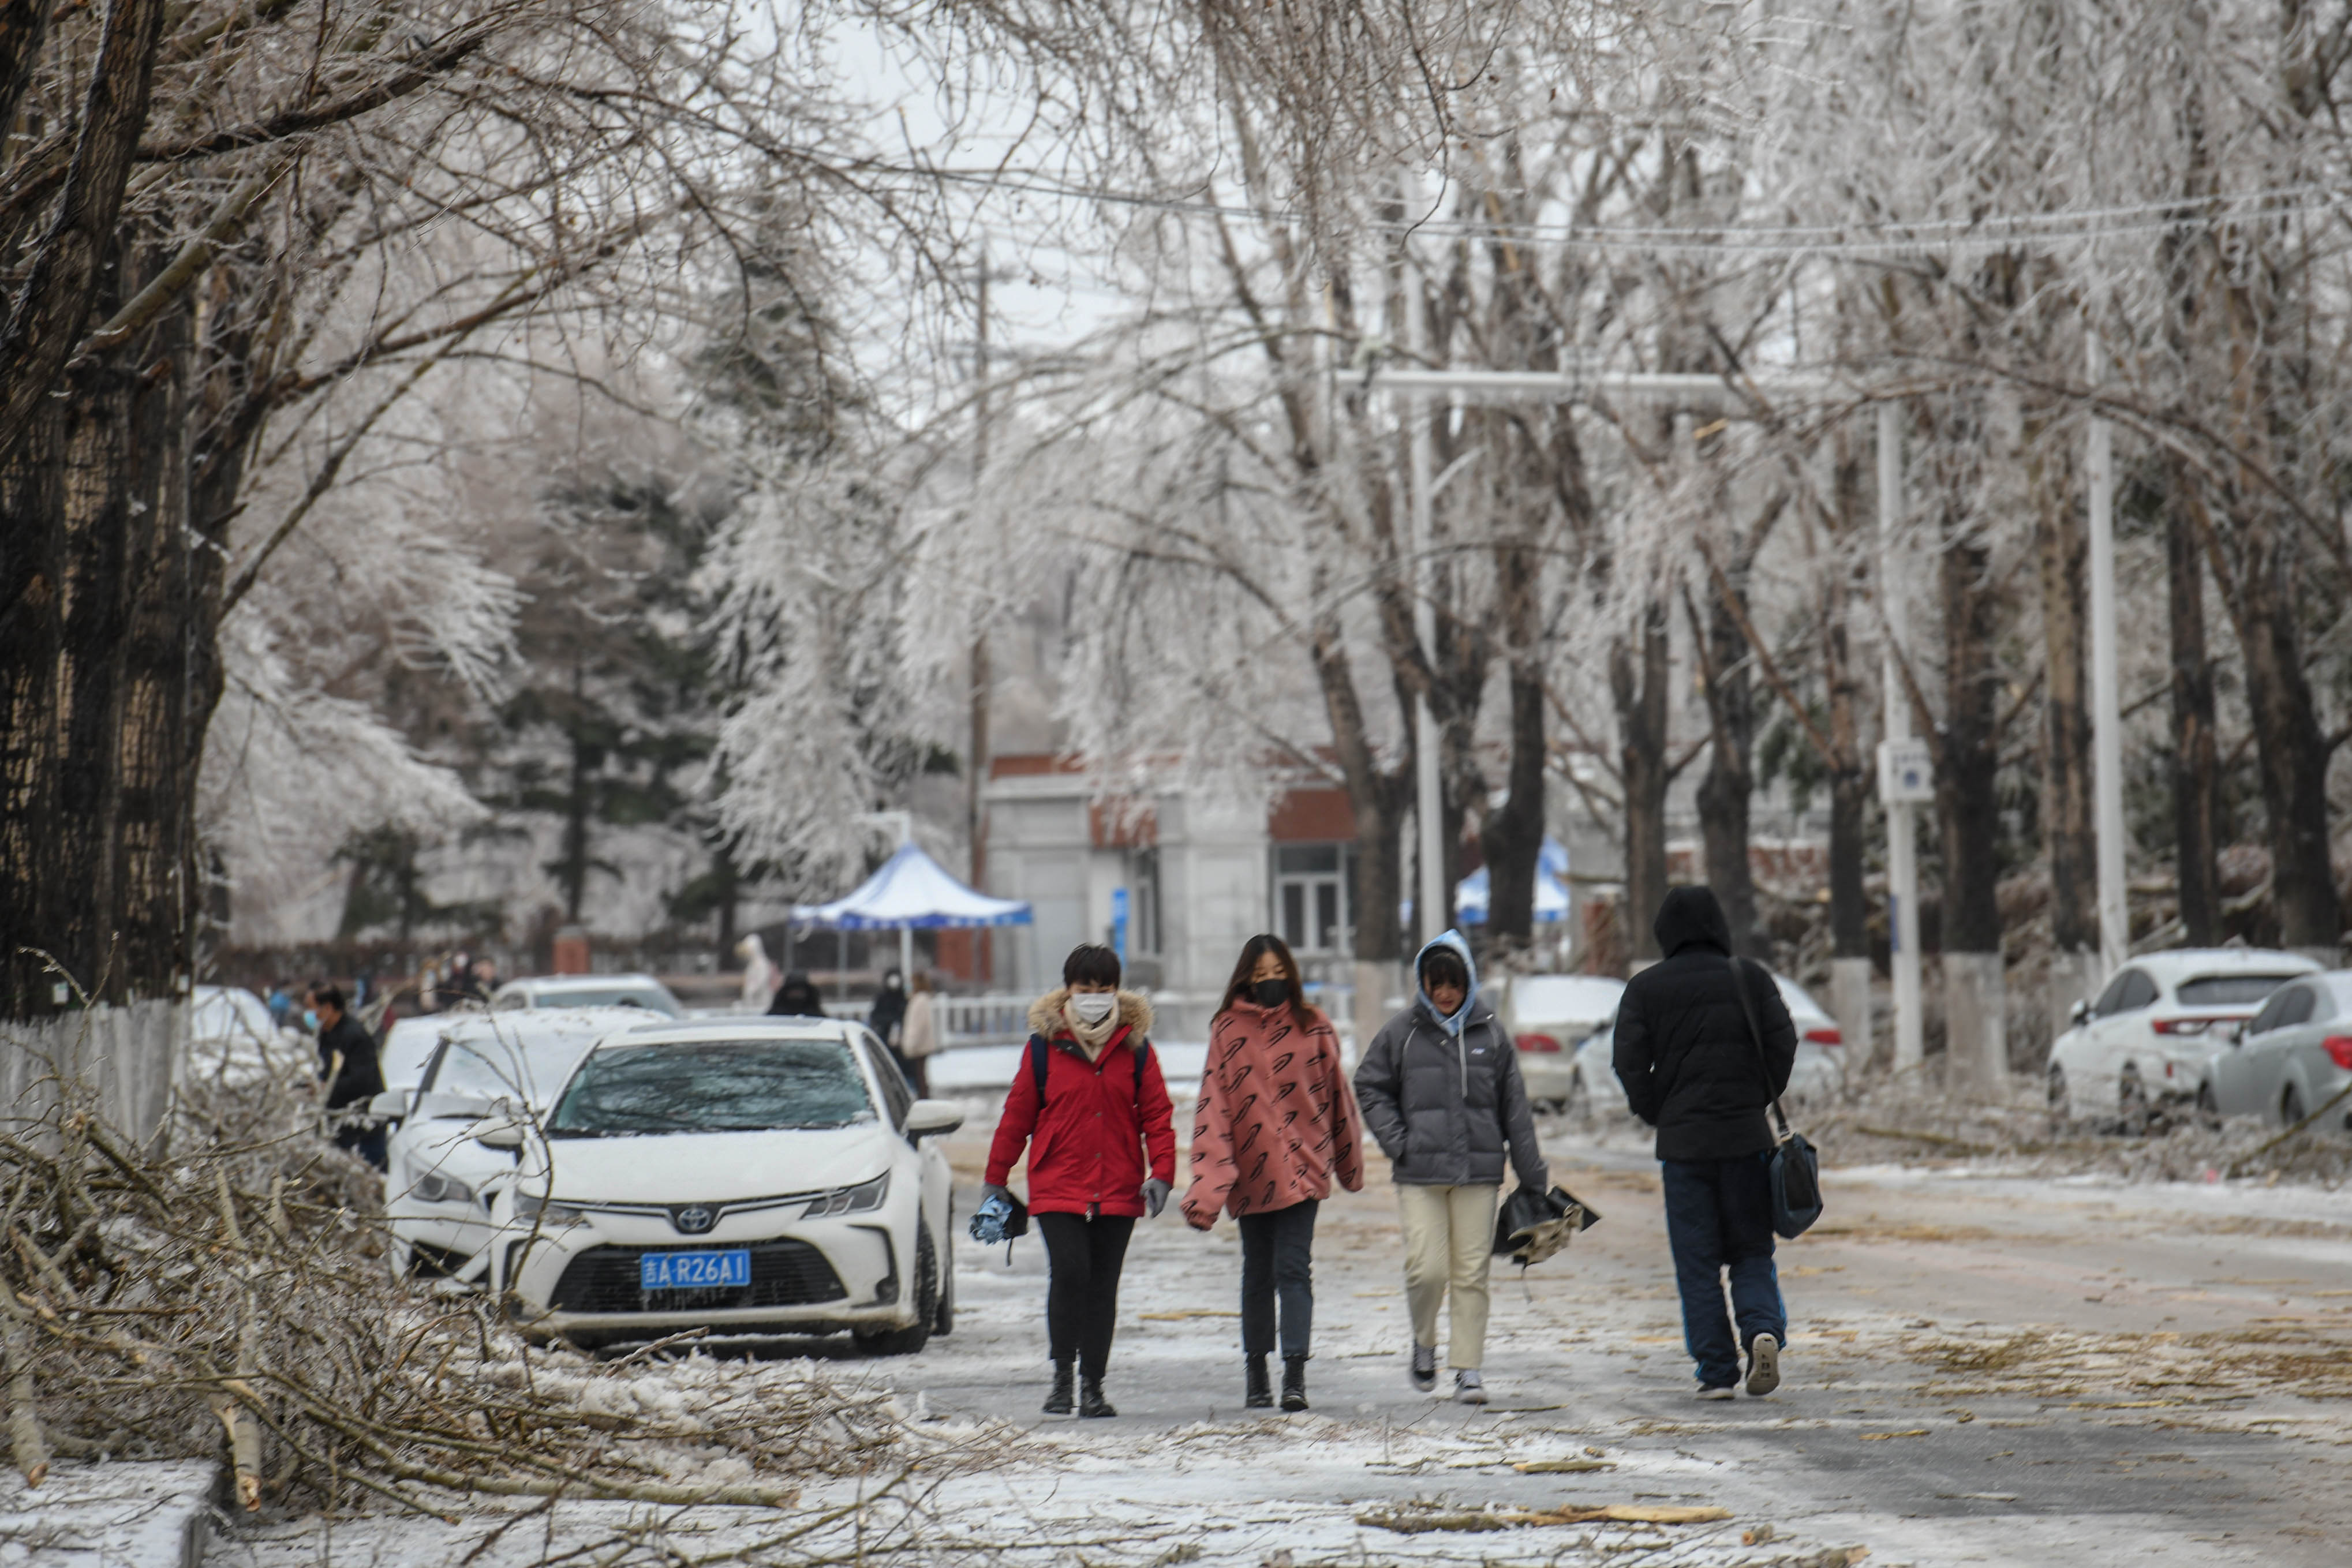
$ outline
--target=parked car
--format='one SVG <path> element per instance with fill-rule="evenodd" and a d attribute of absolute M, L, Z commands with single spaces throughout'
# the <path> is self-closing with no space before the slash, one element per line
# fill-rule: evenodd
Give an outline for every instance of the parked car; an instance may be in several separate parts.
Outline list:
<path fill-rule="evenodd" d="M 386 1142 L 385 1213 L 392 1236 L 391 1264 L 395 1273 L 478 1281 L 487 1270 L 481 1251 L 491 1234 L 490 1206 L 500 1187 L 511 1182 L 517 1166 L 513 1151 L 485 1146 L 471 1135 L 484 1116 L 542 1115 L 554 1092 L 598 1040 L 656 1023 L 642 1009 L 542 1009 L 495 1015 L 475 1011 L 406 1021 L 429 1026 L 431 1045 L 422 1064 L 396 1080 L 387 1062 L 389 1087 L 370 1104 L 371 1112 L 397 1123 Z M 405 1052 L 419 1031 L 411 1030 L 398 1040 Z"/>
<path fill-rule="evenodd" d="M 2259 1114 L 2274 1124 L 2293 1125 L 2328 1103 L 2352 1082 L 2352 971 L 2336 971 L 2286 982 L 2273 993 L 2252 1019 L 2211 1057 L 2200 1105 L 2211 1116 Z M 2328 1118 L 2328 1125 L 2352 1132 L 2352 1109 Z"/>
<path fill-rule="evenodd" d="M 1797 983 L 1775 972 L 1771 974 L 1799 1036 L 1797 1051 L 1784 1101 L 1788 1103 L 1825 1102 L 1842 1093 L 1844 1082 L 1843 1042 L 1836 1021 Z M 1574 1075 L 1565 1105 L 1570 1116 L 1591 1126 L 1605 1115 L 1627 1113 L 1627 1102 L 1612 1061 L 1615 1019 L 1612 1015 L 1607 1028 L 1589 1038 L 1572 1058 Z"/>
<path fill-rule="evenodd" d="M 1538 1106 L 1562 1106 L 1571 1095 L 1577 1050 L 1583 1040 L 1605 1026 L 1613 1016 L 1625 982 L 1613 977 L 1580 975 L 1510 976 L 1496 982 L 1494 1002 L 1499 1021 L 1514 1040 L 1529 1098 Z"/>
<path fill-rule="evenodd" d="M 962 1110 L 947 1102 L 917 1099 L 880 1041 L 856 1021 L 797 1018 L 736 1019 L 646 1029 L 601 1043 L 578 1066 L 541 1127 L 484 1124 L 478 1135 L 517 1150 L 521 1176 L 496 1199 L 492 1284 L 528 1333 L 588 1346 L 701 1328 L 740 1333 L 851 1333 L 869 1354 L 912 1354 L 953 1324 L 949 1164 L 933 1138 L 961 1124 Z"/>
<path fill-rule="evenodd" d="M 190 1079 L 216 1080 L 228 1084 L 247 1084 L 269 1076 L 299 1060 L 305 1048 L 298 1036 L 277 1026 L 262 998 L 247 988 L 215 985 L 196 985 L 191 994 L 189 1044 L 184 1061 Z"/>
<path fill-rule="evenodd" d="M 2053 1118 L 2063 1124 L 2092 1113 L 2113 1114 L 2135 1128 L 2155 1114 L 2197 1103 L 2207 1086 L 2209 1063 L 2242 1022 L 2253 1017 L 2284 983 L 2321 967 L 2309 958 L 2290 953 L 2245 948 L 2178 949 L 2142 956 L 2119 969 L 2095 1001 L 2075 1004 L 2071 1027 L 2053 1044 L 2047 1073 L 2047 1097 Z"/>
<path fill-rule="evenodd" d="M 635 1007 L 677 1019 L 686 1012 L 677 997 L 654 976 L 641 974 L 530 977 L 510 980 L 493 992 L 489 1005 L 493 1011 L 542 1008 Z"/>
<path fill-rule="evenodd" d="M 396 1019 L 384 1035 L 379 1051 L 380 1066 L 387 1090 L 413 1091 L 421 1081 L 425 1069 L 450 1029 L 463 1020 L 481 1018 L 479 1011 L 417 1015 Z"/>

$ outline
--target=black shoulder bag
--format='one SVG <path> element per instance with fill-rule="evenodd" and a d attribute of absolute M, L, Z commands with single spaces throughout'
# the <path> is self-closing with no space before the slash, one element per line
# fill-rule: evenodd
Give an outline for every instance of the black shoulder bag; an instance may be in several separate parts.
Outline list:
<path fill-rule="evenodd" d="M 1791 1130 L 1776 1094 L 1771 1097 L 1771 1109 L 1779 1133 L 1769 1166 L 1774 1232 L 1784 1239 L 1794 1239 L 1816 1222 L 1824 1209 L 1818 1179 L 1818 1153 L 1806 1138 Z M 1769 1093 L 1770 1090 L 1769 1066 L 1748 988 L 1748 973 L 1755 966 L 1736 956 L 1730 960 L 1737 991 Z"/>

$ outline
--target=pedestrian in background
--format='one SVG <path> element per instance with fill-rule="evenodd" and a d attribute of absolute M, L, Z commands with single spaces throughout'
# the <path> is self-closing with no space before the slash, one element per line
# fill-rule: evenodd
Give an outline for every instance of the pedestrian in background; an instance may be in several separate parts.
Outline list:
<path fill-rule="evenodd" d="M 266 1003 L 274 1026 L 282 1029 L 288 1027 L 292 1018 L 294 1004 L 289 979 L 281 978 L 273 983 Z"/>
<path fill-rule="evenodd" d="M 316 1018 L 320 1081 L 326 1085 L 325 1108 L 331 1116 L 356 1105 L 362 1107 L 385 1087 L 375 1040 L 358 1019 L 346 1010 L 344 993 L 333 984 L 319 983 L 310 989 L 310 1009 Z M 385 1169 L 385 1131 L 382 1124 L 356 1116 L 348 1116 L 336 1132 L 336 1146 L 356 1152 L 379 1170 Z"/>
<path fill-rule="evenodd" d="M 913 1083 L 914 1076 L 901 1050 L 903 1024 L 908 1004 L 905 978 L 902 970 L 893 967 L 885 970 L 868 1016 L 868 1027 L 888 1050 L 909 1085 Z"/>
<path fill-rule="evenodd" d="M 902 1024 L 898 1052 L 918 1095 L 929 1096 L 928 1061 L 940 1046 L 933 982 L 929 972 L 920 972 L 914 977 Z"/>
<path fill-rule="evenodd" d="M 793 971 L 786 976 L 776 990 L 767 1010 L 768 1016 L 803 1016 L 823 1018 L 826 1016 L 820 993 L 806 972 Z"/>
<path fill-rule="evenodd" d="M 1064 962 L 1064 987 L 1038 998 L 1028 1013 L 1032 1033 L 1005 1102 L 985 1169 L 986 1193 L 1005 1195 L 1012 1166 L 1028 1151 L 1028 1212 L 1045 1242 L 1049 1265 L 1047 1323 L 1055 1378 L 1045 1413 L 1072 1413 L 1074 1365 L 1079 1385 L 1074 1403 L 1082 1418 L 1116 1416 L 1103 1390 L 1124 1257 L 1137 1218 L 1159 1216 L 1172 1187 L 1175 1146 L 1171 1102 L 1149 1037 L 1153 1009 L 1142 994 L 1118 989 L 1120 960 L 1109 947 L 1082 944 Z"/>
<path fill-rule="evenodd" d="M 1437 1318 L 1441 1301 L 1449 1303 L 1447 1360 L 1454 1374 L 1454 1398 L 1465 1404 L 1486 1404 L 1482 1375 L 1493 1231 L 1507 1155 L 1522 1186 L 1542 1193 L 1549 1187 L 1514 1044 L 1477 994 L 1475 965 L 1464 938 L 1450 929 L 1423 947 L 1414 961 L 1416 997 L 1371 1040 L 1354 1081 L 1365 1124 L 1392 1164 L 1406 1249 L 1406 1291 L 1412 1328 L 1411 1381 L 1424 1393 L 1435 1388 Z"/>
<path fill-rule="evenodd" d="M 1192 1160 L 1192 1181 L 1181 1207 L 1192 1228 L 1209 1230 L 1221 1210 L 1236 1218 L 1242 1240 L 1241 1312 L 1247 1407 L 1268 1407 L 1274 1403 L 1268 1358 L 1278 1340 L 1283 1362 L 1282 1409 L 1306 1410 L 1305 1367 L 1310 1354 L 1313 1305 L 1311 1252 L 1319 1202 L 1329 1197 L 1334 1175 L 1349 1192 L 1362 1187 L 1361 1124 L 1342 1061 L 1339 1036 L 1326 1015 L 1307 1004 L 1296 960 L 1278 935 L 1260 934 L 1245 943 L 1212 1028 L 1210 1048 L 1196 1106 Z"/>
<path fill-rule="evenodd" d="M 1758 965 L 1732 958 L 1728 924 L 1711 888 L 1702 885 L 1671 889 L 1656 914 L 1654 929 L 1664 959 L 1635 976 L 1620 998 L 1612 1061 L 1634 1114 L 1655 1128 L 1668 1232 L 1689 1351 L 1703 1400 L 1733 1397 L 1743 1345 L 1748 1357 L 1746 1390 L 1759 1397 L 1778 1388 L 1788 1325 L 1775 1267 L 1769 1166 L 1774 1142 L 1765 1110 L 1786 1089 L 1796 1053 L 1796 1033 L 1778 988 Z M 1727 1314 L 1723 1275 L 1729 1275 L 1730 1313 Z"/>

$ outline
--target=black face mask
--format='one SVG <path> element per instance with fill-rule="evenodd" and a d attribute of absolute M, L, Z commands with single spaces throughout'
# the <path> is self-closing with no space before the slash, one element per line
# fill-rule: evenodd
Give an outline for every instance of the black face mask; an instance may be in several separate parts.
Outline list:
<path fill-rule="evenodd" d="M 1252 998 L 1257 1005 L 1269 1009 L 1283 1005 L 1289 999 L 1290 983 L 1286 978 L 1254 981 L 1251 988 Z"/>

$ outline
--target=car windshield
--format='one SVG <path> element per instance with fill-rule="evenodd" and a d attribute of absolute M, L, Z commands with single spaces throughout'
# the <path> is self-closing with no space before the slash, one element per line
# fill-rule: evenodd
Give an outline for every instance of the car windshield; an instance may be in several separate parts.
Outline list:
<path fill-rule="evenodd" d="M 1594 1024 L 1612 1014 L 1623 988 L 1622 983 L 1601 977 L 1571 976 L 1531 976 L 1511 980 L 1509 997 L 1512 1016 L 1522 1026 L 1535 1023 Z"/>
<path fill-rule="evenodd" d="M 545 1039 L 493 1037 L 449 1040 L 431 1070 L 425 1090 L 431 1093 L 478 1099 L 517 1096 L 530 1103 L 560 1083 L 593 1042 L 593 1034 Z"/>
<path fill-rule="evenodd" d="M 1792 1014 L 1802 1012 L 1822 1016 L 1822 1010 L 1811 996 L 1798 984 L 1776 973 L 1772 977 L 1781 995 L 1784 1005 Z"/>
<path fill-rule="evenodd" d="M 2288 975 L 2245 974 L 2240 975 L 2199 977 L 2181 982 L 2176 988 L 2178 1004 L 2186 1007 L 2250 1007 L 2263 1002 L 2280 986 L 2294 977 Z"/>
<path fill-rule="evenodd" d="M 679 1009 L 674 998 L 665 990 L 649 987 L 635 988 L 585 987 L 569 989 L 540 988 L 523 995 L 518 1004 L 542 1009 L 560 1009 L 602 1007 L 639 1008 L 671 1018 L 679 1017 Z"/>
<path fill-rule="evenodd" d="M 563 1094 L 548 1124 L 551 1136 L 833 1128 L 877 1120 L 866 1086 L 846 1043 L 837 1040 L 771 1040 L 655 1044 L 605 1048 L 590 1058 Z"/>

